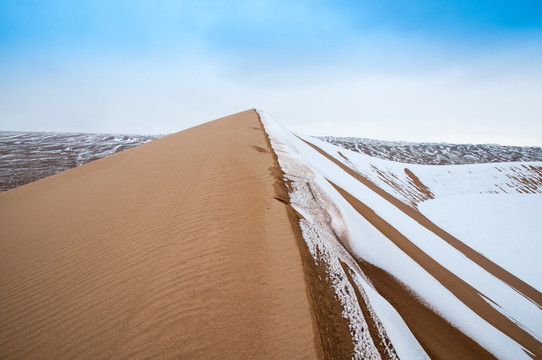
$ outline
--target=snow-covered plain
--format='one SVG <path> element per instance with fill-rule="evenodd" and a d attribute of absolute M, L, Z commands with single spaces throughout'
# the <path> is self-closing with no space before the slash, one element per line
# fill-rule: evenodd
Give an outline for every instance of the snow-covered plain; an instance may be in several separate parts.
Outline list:
<path fill-rule="evenodd" d="M 340 167 L 338 162 L 357 172 L 414 210 L 419 211 L 461 241 L 540 291 L 541 267 L 536 264 L 542 251 L 541 226 L 542 194 L 542 163 L 507 163 L 439 166 L 407 164 L 380 159 L 344 149 L 305 135 L 291 132 L 281 127 L 267 113 L 259 112 L 286 178 L 291 184 L 291 204 L 305 218 L 300 221 L 304 237 L 316 258 L 324 253 L 327 263 L 345 262 L 350 272 L 354 273 L 354 283 L 349 282 L 341 266 L 330 266 L 337 285 L 336 292 L 343 303 L 353 328 L 358 325 L 353 337 L 358 357 L 367 357 L 367 350 L 375 347 L 362 333 L 363 321 L 355 304 L 360 301 L 343 289 L 356 285 L 372 306 L 373 316 L 382 327 L 379 332 L 390 341 L 397 358 L 422 358 L 428 356 L 389 302 L 378 292 L 349 255 L 370 263 L 392 275 L 413 292 L 428 306 L 454 326 L 498 358 L 521 359 L 540 351 L 540 347 L 528 348 L 514 340 L 500 324 L 482 315 L 457 293 L 400 248 L 356 210 L 331 183 L 346 191 L 367 206 L 421 250 L 468 287 L 472 287 L 484 301 L 524 332 L 524 336 L 539 344 L 542 339 L 542 313 L 540 304 L 519 292 L 495 276 L 356 179 Z M 314 145 L 331 156 L 333 161 L 316 150 Z"/>

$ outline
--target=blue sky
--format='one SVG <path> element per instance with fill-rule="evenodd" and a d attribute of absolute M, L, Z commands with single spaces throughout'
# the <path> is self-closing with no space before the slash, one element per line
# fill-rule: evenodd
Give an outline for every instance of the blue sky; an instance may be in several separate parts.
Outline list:
<path fill-rule="evenodd" d="M 494 142 L 512 144 L 542 145 L 542 1 L 390 1 L 198 1 L 0 0 L 0 129 L 145 133 L 169 133 L 248 108 L 257 107 L 267 111 L 286 126 L 310 134 L 328 134 L 417 141 Z"/>

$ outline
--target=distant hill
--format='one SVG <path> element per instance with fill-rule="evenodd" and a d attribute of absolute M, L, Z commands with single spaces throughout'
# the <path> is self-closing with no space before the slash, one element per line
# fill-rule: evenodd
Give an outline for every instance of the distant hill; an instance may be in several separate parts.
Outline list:
<path fill-rule="evenodd" d="M 0 132 L 0 191 L 6 191 L 89 162 L 130 148 L 161 137 L 161 135 L 134 135 L 34 132 Z M 396 142 L 350 137 L 322 136 L 316 138 L 347 149 L 383 159 L 414 164 L 441 165 L 504 162 L 519 162 L 542 161 L 542 147 L 525 147 L 488 144 L 463 144 Z"/>
<path fill-rule="evenodd" d="M 414 164 L 441 165 L 450 165 L 504 162 L 521 162 L 542 161 L 542 147 L 531 147 L 507 146 L 492 144 L 453 144 L 445 143 L 390 141 L 376 140 L 364 138 L 348 137 L 320 136 L 319 139 L 352 151 L 363 153 L 367 155 L 383 159 Z"/>
<path fill-rule="evenodd" d="M 101 134 L 63 133 L 37 132 L 0 132 L 0 191 L 5 191 L 41 179 L 130 148 L 160 137 L 161 136 Z"/>

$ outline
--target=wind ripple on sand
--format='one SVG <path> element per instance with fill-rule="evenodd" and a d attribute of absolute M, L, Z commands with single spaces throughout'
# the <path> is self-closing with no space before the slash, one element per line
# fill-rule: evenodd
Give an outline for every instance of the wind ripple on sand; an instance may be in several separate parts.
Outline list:
<path fill-rule="evenodd" d="M 306 287 L 301 259 L 284 204 L 274 199 L 273 178 L 270 170 L 274 165 L 256 111 L 250 110 L 181 132 L 10 191 L 0 194 L 0 358 L 182 358 L 236 357 L 313 358 L 321 355 Z"/>

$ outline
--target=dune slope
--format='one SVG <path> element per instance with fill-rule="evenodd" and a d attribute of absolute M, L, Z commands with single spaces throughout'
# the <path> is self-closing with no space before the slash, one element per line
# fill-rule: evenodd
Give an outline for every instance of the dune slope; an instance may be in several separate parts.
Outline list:
<path fill-rule="evenodd" d="M 256 112 L 251 110 L 186 130 L 19 188 L 0 194 L 0 358 L 309 358 L 322 357 L 322 351 L 308 292 L 300 253 L 285 204 L 275 198 L 275 162 Z"/>
<path fill-rule="evenodd" d="M 542 357 L 542 296 L 538 280 L 541 274 L 536 255 L 540 253 L 539 217 L 525 215 L 542 211 L 542 163 L 505 163 L 462 165 L 417 165 L 383 160 L 350 151 L 283 128 L 266 113 L 259 112 L 289 187 L 290 204 L 301 216 L 298 223 L 315 262 L 326 264 L 333 288 L 344 309 L 356 358 L 415 359 L 480 359 L 484 358 L 527 359 Z M 507 232 L 487 237 L 485 226 L 494 226 L 495 221 L 502 221 Z M 472 205 L 470 216 L 486 221 L 465 221 L 465 216 L 455 216 L 453 211 L 462 213 Z M 508 211 L 498 210 L 499 206 L 516 206 Z M 483 208 L 495 210 L 478 214 Z M 445 201 L 453 201 L 451 208 Z"/>

